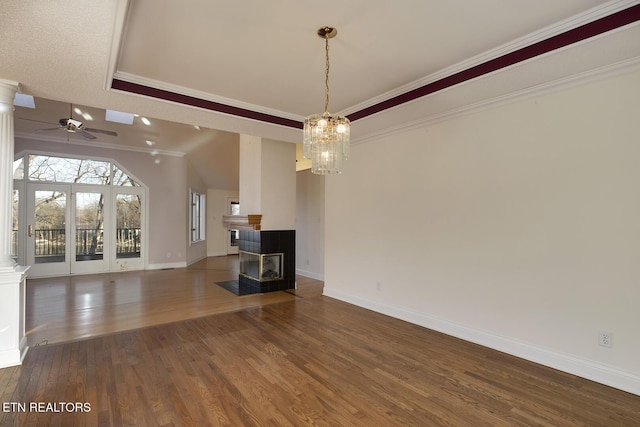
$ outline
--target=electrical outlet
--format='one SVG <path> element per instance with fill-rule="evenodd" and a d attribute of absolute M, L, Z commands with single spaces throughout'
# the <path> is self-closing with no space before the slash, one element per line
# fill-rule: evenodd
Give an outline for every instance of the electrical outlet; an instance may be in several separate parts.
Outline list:
<path fill-rule="evenodd" d="M 598 345 L 605 347 L 611 348 L 613 344 L 613 333 L 609 331 L 603 330 L 598 330 Z"/>

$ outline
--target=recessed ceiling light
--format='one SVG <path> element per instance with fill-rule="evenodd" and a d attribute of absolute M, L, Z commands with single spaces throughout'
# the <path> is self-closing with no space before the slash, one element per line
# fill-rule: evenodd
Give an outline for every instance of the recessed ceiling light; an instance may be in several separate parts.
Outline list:
<path fill-rule="evenodd" d="M 75 107 L 74 110 L 75 113 L 81 115 L 83 114 L 81 109 L 79 107 Z"/>
<path fill-rule="evenodd" d="M 152 124 L 151 123 L 150 120 L 145 117 L 141 117 L 141 121 L 146 125 L 148 126 Z"/>
<path fill-rule="evenodd" d="M 151 146 L 155 145 L 155 142 L 154 141 L 146 140 L 146 144 L 149 146 Z"/>
<path fill-rule="evenodd" d="M 194 125 L 194 128 L 198 130 L 201 130 L 200 126 L 196 125 Z"/>

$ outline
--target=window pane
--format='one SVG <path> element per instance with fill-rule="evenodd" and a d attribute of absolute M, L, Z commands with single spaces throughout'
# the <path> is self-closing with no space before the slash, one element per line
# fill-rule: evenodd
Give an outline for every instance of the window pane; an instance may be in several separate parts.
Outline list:
<path fill-rule="evenodd" d="M 99 161 L 83 159 L 65 158 L 40 155 L 29 155 L 29 179 L 35 181 L 77 183 L 109 185 L 110 162 Z"/>
<path fill-rule="evenodd" d="M 13 191 L 12 216 L 12 222 L 11 245 L 11 257 L 15 260 L 17 260 L 18 248 L 19 217 L 19 191 L 15 189 Z"/>
<path fill-rule="evenodd" d="M 14 161 L 13 166 L 13 179 L 24 179 L 24 159 L 23 157 Z"/>
<path fill-rule="evenodd" d="M 191 193 L 191 242 L 201 241 L 205 239 L 205 197 L 203 194 L 195 193 Z"/>
<path fill-rule="evenodd" d="M 65 262 L 65 252 L 66 244 L 65 235 L 66 213 L 66 193 L 55 191 L 35 191 L 35 237 L 34 241 L 35 247 L 35 263 L 61 262 Z"/>
<path fill-rule="evenodd" d="M 230 240 L 229 244 L 231 247 L 235 247 L 239 246 L 239 230 L 235 229 L 229 229 L 230 235 Z M 240 215 L 240 207 L 239 202 L 235 201 L 230 201 L 230 215 Z"/>
<path fill-rule="evenodd" d="M 116 199 L 116 258 L 139 258 L 141 247 L 141 201 L 140 196 L 125 194 L 117 194 Z"/>
<path fill-rule="evenodd" d="M 104 240 L 104 197 L 102 193 L 92 193 L 76 192 L 76 261 L 103 260 Z"/>
<path fill-rule="evenodd" d="M 199 199 L 198 194 L 192 192 L 192 215 L 191 219 L 192 229 L 192 239 L 191 237 L 192 242 L 199 240 L 199 234 L 198 230 L 199 220 Z"/>
<path fill-rule="evenodd" d="M 229 213 L 232 215 L 240 215 L 240 209 L 239 202 L 231 202 L 230 207 L 231 212 Z"/>
<path fill-rule="evenodd" d="M 130 177 L 122 170 L 115 165 L 113 165 L 114 171 L 114 185 L 119 186 L 131 186 L 138 187 L 141 186 Z"/>

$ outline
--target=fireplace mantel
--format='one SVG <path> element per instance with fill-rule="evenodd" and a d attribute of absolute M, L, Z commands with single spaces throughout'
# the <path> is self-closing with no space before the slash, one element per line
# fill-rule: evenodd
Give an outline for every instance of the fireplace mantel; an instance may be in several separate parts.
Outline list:
<path fill-rule="evenodd" d="M 233 229 L 244 230 L 261 230 L 261 214 L 251 214 L 249 215 L 223 215 L 223 220 L 224 224 Z"/>

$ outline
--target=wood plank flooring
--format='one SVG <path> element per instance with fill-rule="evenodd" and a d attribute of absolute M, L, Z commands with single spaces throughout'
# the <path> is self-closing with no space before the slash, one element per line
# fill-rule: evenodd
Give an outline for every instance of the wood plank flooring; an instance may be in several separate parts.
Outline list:
<path fill-rule="evenodd" d="M 238 275 L 238 256 L 207 258 L 186 268 L 164 270 L 138 271 L 27 280 L 26 328 L 28 344 L 32 346 L 41 343 L 54 343 L 68 341 L 150 326 L 294 299 L 295 290 L 289 293 L 279 292 L 238 297 L 213 283 L 236 279 Z M 301 284 L 299 292 L 318 295 L 322 294 L 322 282 L 300 276 L 298 280 Z"/>
<path fill-rule="evenodd" d="M 626 393 L 323 296 L 293 297 L 288 300 L 267 304 L 63 343 L 36 346 L 30 350 L 22 366 L 0 369 L 0 400 L 4 409 L 0 414 L 0 425 L 15 426 L 305 426 L 636 426 L 640 425 L 640 397 Z"/>

